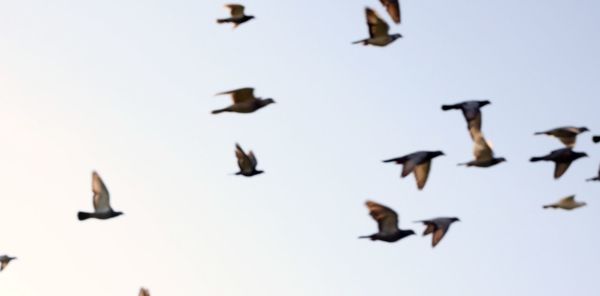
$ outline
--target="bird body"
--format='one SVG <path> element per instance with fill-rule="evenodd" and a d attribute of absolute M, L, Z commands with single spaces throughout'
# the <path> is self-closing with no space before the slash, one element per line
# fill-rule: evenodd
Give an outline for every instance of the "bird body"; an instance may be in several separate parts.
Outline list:
<path fill-rule="evenodd" d="M 247 177 L 251 177 L 265 172 L 256 169 L 257 164 L 257 160 L 253 152 L 251 150 L 246 154 L 243 150 L 240 145 L 236 143 L 236 157 L 238 161 L 238 165 L 241 170 L 235 174 L 240 175 Z"/>
<path fill-rule="evenodd" d="M 0 271 L 3 271 L 11 261 L 17 259 L 16 257 L 12 257 L 7 255 L 3 255 L 1 256 L 0 257 Z"/>
<path fill-rule="evenodd" d="M 386 160 L 382 161 L 385 163 L 390 162 L 394 162 L 398 164 L 403 164 L 403 169 L 401 175 L 402 179 L 412 173 L 414 173 L 417 182 L 417 186 L 419 190 L 423 189 L 427 181 L 431 166 L 432 159 L 445 154 L 441 151 L 419 151 L 414 153 L 400 157 Z"/>
<path fill-rule="evenodd" d="M 397 213 L 391 209 L 387 207 L 372 201 L 367 201 L 366 205 L 372 218 L 378 223 L 379 233 L 358 237 L 362 239 L 366 238 L 376 242 L 377 240 L 391 243 L 398 241 L 408 236 L 416 234 L 411 230 L 403 230 L 398 227 L 399 219 Z"/>
<path fill-rule="evenodd" d="M 575 195 L 571 195 L 562 199 L 556 203 L 542 206 L 545 209 L 551 208 L 556 209 L 571 210 L 585 206 L 586 206 L 586 202 L 581 202 L 575 201 Z"/>
<path fill-rule="evenodd" d="M 226 7 L 230 9 L 230 11 L 231 17 L 227 18 L 219 19 L 218 18 L 217 23 L 233 23 L 235 28 L 240 25 L 250 20 L 255 18 L 254 16 L 246 15 L 244 14 L 245 7 L 241 5 L 237 4 L 229 4 L 224 7 Z"/>
<path fill-rule="evenodd" d="M 554 177 L 556 179 L 560 178 L 567 170 L 573 161 L 583 157 L 587 157 L 587 153 L 577 152 L 574 151 L 570 148 L 564 148 L 562 149 L 554 150 L 549 154 L 545 156 L 537 157 L 533 157 L 529 160 L 532 162 L 545 161 L 550 161 L 555 162 L 555 166 Z"/>
<path fill-rule="evenodd" d="M 465 163 L 459 164 L 469 167 L 475 166 L 476 167 L 487 168 L 506 161 L 506 159 L 502 157 L 496 158 L 490 144 L 486 141 L 482 133 L 480 132 L 478 133 L 474 133 L 474 148 L 473 152 L 475 159 L 471 161 Z"/>
<path fill-rule="evenodd" d="M 123 214 L 122 212 L 118 212 L 113 210 L 110 204 L 110 196 L 108 190 L 100 177 L 97 172 L 94 171 L 92 174 L 92 182 L 93 200 L 94 212 L 90 213 L 84 212 L 78 212 L 78 219 L 81 221 L 86 220 L 92 218 L 104 220 L 112 218 L 119 216 Z"/>
<path fill-rule="evenodd" d="M 426 227 L 425 232 L 424 230 L 423 236 L 430 234 L 432 234 L 432 247 L 436 247 L 448 231 L 452 223 L 460 221 L 460 219 L 453 217 L 443 217 L 427 220 L 417 221 L 417 223 L 423 223 Z"/>
<path fill-rule="evenodd" d="M 576 142 L 576 137 L 580 134 L 590 130 L 586 127 L 579 127 L 568 126 L 564 127 L 561 127 L 545 131 L 539 132 L 534 133 L 534 135 L 546 135 L 554 137 L 558 139 L 566 146 L 570 148 L 574 147 Z"/>
<path fill-rule="evenodd" d="M 233 105 L 225 108 L 212 111 L 212 114 L 218 114 L 224 112 L 247 113 L 252 113 L 270 104 L 275 103 L 273 99 L 269 98 L 265 99 L 254 97 L 254 88 L 243 88 L 220 93 L 216 95 L 220 95 L 231 94 L 233 101 Z"/>
<path fill-rule="evenodd" d="M 449 105 L 442 105 L 442 111 L 455 110 L 461 110 L 465 119 L 467 123 L 467 127 L 473 139 L 476 134 L 481 132 L 482 120 L 481 108 L 492 103 L 488 100 L 472 100 L 470 101 L 465 101 L 460 103 Z"/>
<path fill-rule="evenodd" d="M 357 44 L 370 45 L 382 47 L 390 44 L 403 36 L 399 34 L 389 34 L 389 25 L 382 19 L 377 15 L 375 11 L 369 8 L 366 8 L 366 15 L 367 23 L 369 30 L 369 38 L 353 42 L 353 44 Z"/>

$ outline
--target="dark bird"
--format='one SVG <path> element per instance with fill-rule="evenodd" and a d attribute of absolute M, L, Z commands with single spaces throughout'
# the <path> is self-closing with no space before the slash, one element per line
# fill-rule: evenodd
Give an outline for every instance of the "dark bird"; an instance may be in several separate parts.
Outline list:
<path fill-rule="evenodd" d="M 568 126 L 570 127 L 561 127 L 546 131 L 541 132 L 537 132 L 533 135 L 547 135 L 558 138 L 563 144 L 572 149 L 575 145 L 577 135 L 590 130 L 586 127 L 574 127 Z"/>
<path fill-rule="evenodd" d="M 405 230 L 399 229 L 398 224 L 399 221 L 397 213 L 391 209 L 387 207 L 371 201 L 367 201 L 366 205 L 368 208 L 371 216 L 378 224 L 378 228 L 379 232 L 371 235 L 358 237 L 362 239 L 367 238 L 373 241 L 379 240 L 391 243 L 398 241 L 408 236 L 416 234 L 413 230 Z"/>
<path fill-rule="evenodd" d="M 251 113 L 266 106 L 276 102 L 270 98 L 264 99 L 254 97 L 254 88 L 242 88 L 238 89 L 219 93 L 216 95 L 220 95 L 231 94 L 233 101 L 233 105 L 226 108 L 212 111 L 212 114 L 218 114 L 224 112 Z"/>
<path fill-rule="evenodd" d="M 394 162 L 397 164 L 403 164 L 403 169 L 401 175 L 402 179 L 403 178 L 414 172 L 417 184 L 418 189 L 421 190 L 423 189 L 427 181 L 431 166 L 432 159 L 445 154 L 441 151 L 420 151 L 408 155 L 396 158 L 382 161 L 385 163 L 390 162 Z"/>
<path fill-rule="evenodd" d="M 437 245 L 442 239 L 448 231 L 452 223 L 460 221 L 460 219 L 455 217 L 445 217 L 441 218 L 437 218 L 428 220 L 418 221 L 416 223 L 422 223 L 427 226 L 424 232 L 423 237 L 429 234 L 433 234 L 432 239 L 432 247 L 436 247 Z"/>
<path fill-rule="evenodd" d="M 110 198 L 108 190 L 104 183 L 98 174 L 94 171 L 92 175 L 92 181 L 93 201 L 94 211 L 93 213 L 79 212 L 78 214 L 78 218 L 80 221 L 89 219 L 90 218 L 102 219 L 103 220 L 113 218 L 119 216 L 123 214 L 122 212 L 117 212 L 112 209 L 110 203 Z"/>
<path fill-rule="evenodd" d="M 364 45 L 371 45 L 383 47 L 393 42 L 397 39 L 403 36 L 399 34 L 389 34 L 389 25 L 375 13 L 375 11 L 369 8 L 366 8 L 366 15 L 367 23 L 369 31 L 370 38 L 353 42 L 353 44 L 357 44 L 361 43 Z"/>
<path fill-rule="evenodd" d="M 596 177 L 590 178 L 585 181 L 589 181 L 587 182 L 591 181 L 600 181 L 600 169 Z"/>
<path fill-rule="evenodd" d="M 231 17 L 217 20 L 217 23 L 233 23 L 234 25 L 234 29 L 238 26 L 250 20 L 255 18 L 254 16 L 246 15 L 245 15 L 244 11 L 245 9 L 243 5 L 235 4 L 229 4 L 224 7 L 226 7 L 230 9 L 230 11 Z"/>
<path fill-rule="evenodd" d="M 401 20 L 400 5 L 398 0 L 380 0 L 380 1 L 384 6 L 388 12 L 388 13 L 392 19 L 395 23 L 400 24 Z"/>
<path fill-rule="evenodd" d="M 475 160 L 460 164 L 458 165 L 464 165 L 468 167 L 474 166 L 476 167 L 487 168 L 506 161 L 506 159 L 502 157 L 496 158 L 490 144 L 486 141 L 482 133 L 480 132 L 478 133 L 474 133 L 474 148 L 473 152 Z"/>
<path fill-rule="evenodd" d="M 145 288 L 141 288 L 139 294 L 139 296 L 150 296 L 149 290 Z"/>
<path fill-rule="evenodd" d="M 471 134 L 471 137 L 474 138 L 474 132 L 481 132 L 482 120 L 481 108 L 492 103 L 488 100 L 484 100 L 480 101 L 471 100 L 473 101 L 467 101 L 451 105 L 442 105 L 442 111 L 455 110 L 461 110 L 465 119 L 467 122 L 467 127 Z"/>
<path fill-rule="evenodd" d="M 554 150 L 549 154 L 545 156 L 537 157 L 533 157 L 529 160 L 532 162 L 545 161 L 550 161 L 555 162 L 555 167 L 554 178 L 557 179 L 561 177 L 568 169 L 572 162 L 582 157 L 587 157 L 587 153 L 577 152 L 574 151 L 570 148 L 564 148 L 562 149 Z"/>
<path fill-rule="evenodd" d="M 571 195 L 571 196 L 566 197 L 557 202 L 552 204 L 544 205 L 543 208 L 546 209 L 551 208 L 556 209 L 571 210 L 585 206 L 586 206 L 586 202 L 581 202 L 575 201 L 575 195 Z"/>
<path fill-rule="evenodd" d="M 599 143 L 600 141 L 600 136 L 593 136 L 592 140 L 593 140 L 594 143 Z"/>
<path fill-rule="evenodd" d="M 16 257 L 11 257 L 7 255 L 3 255 L 1 256 L 0 257 L 0 271 L 3 271 L 11 261 L 17 259 Z"/>
<path fill-rule="evenodd" d="M 246 154 L 240 146 L 240 145 L 236 143 L 236 150 L 235 152 L 240 170 L 236 175 L 242 175 L 247 177 L 251 177 L 265 172 L 256 169 L 257 161 L 255 156 L 251 150 Z"/>

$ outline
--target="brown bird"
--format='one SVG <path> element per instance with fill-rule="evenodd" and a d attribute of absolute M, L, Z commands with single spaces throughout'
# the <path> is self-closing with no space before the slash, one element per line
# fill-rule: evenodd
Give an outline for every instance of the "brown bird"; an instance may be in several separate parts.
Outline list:
<path fill-rule="evenodd" d="M 100 219 L 104 220 L 119 216 L 124 214 L 122 212 L 118 212 L 113 210 L 110 204 L 110 196 L 107 188 L 97 172 L 94 171 L 92 175 L 92 184 L 94 213 L 78 212 L 78 218 L 80 221 L 85 220 L 92 218 Z"/>
<path fill-rule="evenodd" d="M 0 255 L 0 271 L 3 271 L 11 261 L 17 259 L 16 257 L 11 257 L 6 255 L 2 255 L 1 257 Z"/>
<path fill-rule="evenodd" d="M 481 132 L 482 121 L 482 117 L 481 108 L 492 103 L 488 100 L 477 101 L 472 100 L 450 105 L 442 105 L 442 111 L 455 110 L 461 110 L 465 119 L 467 122 L 467 127 L 470 133 L 472 138 L 474 138 L 476 133 Z"/>
<path fill-rule="evenodd" d="M 141 288 L 139 292 L 139 296 L 150 296 L 149 290 L 145 288 Z"/>
<path fill-rule="evenodd" d="M 251 150 L 246 154 L 243 150 L 240 145 L 236 143 L 236 149 L 235 153 L 240 171 L 235 174 L 238 175 L 242 175 L 247 177 L 251 177 L 265 172 L 256 169 L 257 164 L 257 160 L 255 156 Z"/>
<path fill-rule="evenodd" d="M 568 126 L 566 127 L 561 127 L 553 129 L 547 131 L 539 132 L 534 133 L 534 135 L 547 135 L 555 137 L 561 141 L 564 145 L 570 148 L 574 147 L 576 143 L 576 137 L 580 134 L 590 130 L 586 127 L 576 127 Z"/>
<path fill-rule="evenodd" d="M 560 178 L 568 169 L 572 162 L 580 158 L 589 156 L 585 153 L 573 151 L 571 148 L 564 148 L 562 149 L 554 150 L 549 154 L 545 156 L 539 157 L 533 157 L 529 160 L 532 162 L 545 161 L 550 161 L 555 162 L 555 166 L 554 177 L 556 179 Z"/>
<path fill-rule="evenodd" d="M 218 114 L 224 112 L 251 113 L 266 106 L 276 102 L 270 98 L 264 99 L 254 97 L 254 88 L 242 88 L 238 89 L 219 93 L 216 95 L 220 95 L 231 94 L 233 101 L 233 105 L 226 108 L 212 111 L 212 114 Z"/>
<path fill-rule="evenodd" d="M 385 163 L 390 162 L 394 162 L 397 164 L 403 164 L 403 169 L 401 175 L 402 179 L 403 178 L 414 172 L 417 184 L 418 189 L 421 190 L 424 188 L 427 181 L 431 166 L 432 159 L 445 154 L 441 151 L 420 151 L 411 154 L 396 158 L 386 160 L 382 161 Z"/>
<path fill-rule="evenodd" d="M 506 159 L 502 157 L 496 158 L 492 149 L 489 143 L 485 139 L 481 132 L 473 132 L 474 138 L 474 148 L 473 152 L 475 160 L 460 164 L 469 167 L 474 166 L 476 167 L 487 168 L 506 161 Z"/>
<path fill-rule="evenodd" d="M 238 26 L 250 20 L 256 18 L 253 16 L 245 15 L 244 11 L 245 9 L 243 5 L 235 4 L 229 4 L 224 7 L 226 7 L 230 9 L 231 18 L 218 19 L 216 23 L 233 23 L 234 25 L 234 29 Z"/>
<path fill-rule="evenodd" d="M 437 245 L 447 233 L 452 223 L 460 221 L 460 219 L 455 217 L 445 217 L 441 218 L 437 218 L 428 220 L 418 221 L 415 223 L 422 223 L 427 226 L 422 236 L 425 236 L 429 234 L 433 234 L 432 239 L 432 247 L 436 247 Z"/>
<path fill-rule="evenodd" d="M 391 243 L 398 241 L 408 236 L 416 234 L 413 230 L 403 230 L 398 228 L 398 216 L 396 212 L 387 207 L 371 201 L 367 201 L 366 205 L 368 208 L 371 216 L 378 224 L 379 232 L 371 235 L 358 237 L 361 239 L 367 238 L 373 241 L 379 240 Z"/>
<path fill-rule="evenodd" d="M 357 44 L 361 43 L 366 46 L 367 45 L 371 45 L 383 47 L 393 42 L 397 39 L 403 36 L 399 34 L 389 34 L 389 25 L 375 13 L 375 11 L 369 8 L 366 8 L 366 15 L 367 23 L 369 30 L 369 38 L 353 42 L 353 44 Z"/>
<path fill-rule="evenodd" d="M 380 1 L 386 9 L 388 13 L 395 23 L 400 24 L 401 22 L 400 5 L 398 0 L 380 0 Z"/>
<path fill-rule="evenodd" d="M 545 209 L 551 208 L 555 209 L 572 210 L 581 207 L 586 206 L 586 202 L 579 202 L 575 201 L 575 195 L 571 195 L 562 199 L 556 203 L 542 206 Z"/>

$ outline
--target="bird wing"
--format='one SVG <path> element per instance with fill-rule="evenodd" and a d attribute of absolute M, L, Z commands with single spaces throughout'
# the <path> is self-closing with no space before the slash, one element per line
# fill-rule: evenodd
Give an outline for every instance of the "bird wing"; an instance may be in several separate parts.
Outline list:
<path fill-rule="evenodd" d="M 576 135 L 574 134 L 570 135 L 562 135 L 557 137 L 564 145 L 571 148 L 575 146 L 576 140 Z"/>
<path fill-rule="evenodd" d="M 416 180 L 418 189 L 421 190 L 423 189 L 427 181 L 430 170 L 431 165 L 431 161 L 428 161 L 424 163 L 419 165 L 415 167 L 414 173 Z"/>
<path fill-rule="evenodd" d="M 388 12 L 388 13 L 395 23 L 400 24 L 401 22 L 401 18 L 399 1 L 397 0 L 380 0 L 380 1 L 386 8 Z"/>
<path fill-rule="evenodd" d="M 243 17 L 245 8 L 243 5 L 233 4 L 229 4 L 225 6 L 230 9 L 231 16 L 234 18 L 241 17 Z"/>
<path fill-rule="evenodd" d="M 216 95 L 220 95 L 231 94 L 234 104 L 250 101 L 252 101 L 256 99 L 254 96 L 254 88 L 243 88 L 239 89 L 223 92 Z"/>
<path fill-rule="evenodd" d="M 94 171 L 92 175 L 92 190 L 94 194 L 93 199 L 93 203 L 95 212 L 107 212 L 111 211 L 110 201 L 109 194 L 108 190 L 98 173 Z"/>
<path fill-rule="evenodd" d="M 433 232 L 432 243 L 432 247 L 436 247 L 448 231 L 449 225 L 441 225 Z"/>
<path fill-rule="evenodd" d="M 559 203 L 560 204 L 570 204 L 575 202 L 575 195 L 571 195 L 571 196 L 566 197 L 560 200 Z"/>
<path fill-rule="evenodd" d="M 3 271 L 6 267 L 8 265 L 9 261 L 2 261 L 0 265 L 0 271 Z"/>
<path fill-rule="evenodd" d="M 239 144 L 236 144 L 236 152 L 235 150 L 236 157 L 238 161 L 238 165 L 241 171 L 248 171 L 252 170 L 252 161 L 249 156 L 245 153 Z"/>
<path fill-rule="evenodd" d="M 436 226 L 435 224 L 428 221 L 423 221 L 423 222 L 426 226 L 426 228 L 423 234 L 424 236 L 434 232 L 436 230 Z"/>
<path fill-rule="evenodd" d="M 139 296 L 150 296 L 149 290 L 145 288 L 141 288 L 139 294 Z"/>
<path fill-rule="evenodd" d="M 371 201 L 367 201 L 366 204 L 369 210 L 371 216 L 378 224 L 379 233 L 386 233 L 390 234 L 398 231 L 398 216 L 396 212 L 391 209 L 387 207 Z"/>
<path fill-rule="evenodd" d="M 486 161 L 490 160 L 494 158 L 494 153 L 492 149 L 490 144 L 487 142 L 481 133 L 476 133 L 474 139 L 474 148 L 473 152 L 476 160 L 479 161 Z"/>
<path fill-rule="evenodd" d="M 370 36 L 371 38 L 387 36 L 389 31 L 389 27 L 387 23 L 378 16 L 375 11 L 369 8 L 366 8 L 366 14 L 367 22 L 369 29 Z"/>
<path fill-rule="evenodd" d="M 565 163 L 556 163 L 555 167 L 554 178 L 557 179 L 561 177 L 567 170 L 569 167 L 571 163 L 569 162 Z"/>
<path fill-rule="evenodd" d="M 254 151 L 249 151 L 248 155 L 248 159 L 249 158 L 253 168 L 256 168 L 257 164 L 257 160 L 253 152 Z"/>

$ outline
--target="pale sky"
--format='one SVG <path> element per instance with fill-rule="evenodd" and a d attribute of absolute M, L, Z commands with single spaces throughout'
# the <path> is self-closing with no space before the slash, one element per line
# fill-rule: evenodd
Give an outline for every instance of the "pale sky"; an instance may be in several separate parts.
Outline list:
<path fill-rule="evenodd" d="M 99 296 L 136 295 L 141 286 L 147 286 L 153 295 L 359 296 L 380 294 L 417 296 L 598 295 L 597 280 L 600 269 L 600 239 L 593 233 L 600 222 L 600 185 L 584 182 L 598 172 L 600 145 L 591 144 L 591 134 L 599 134 L 600 2 L 590 1 L 402 1 L 403 24 L 390 29 L 405 36 L 384 49 L 349 44 L 367 36 L 363 7 L 371 6 L 389 21 L 378 0 L 294 1 L 250 0 L 242 2 L 256 19 L 233 31 L 229 25 L 217 25 L 214 19 L 228 16 L 223 1 L 2 0 L 0 10 L 0 253 L 20 257 L 0 274 L 0 296 Z M 461 217 L 435 250 L 429 237 L 413 236 L 394 244 L 356 239 L 378 229 L 363 203 L 369 199 L 388 205 L 400 213 L 400 227 L 422 232 L 424 227 L 412 221 L 441 216 Z M 460 112 L 441 112 L 440 105 L 471 99 L 490 99 L 493 103 L 483 109 L 483 132 L 507 162 L 486 170 L 455 166 L 472 158 L 472 144 Z M 533 136 L 533 132 L 565 125 L 588 126 L 592 131 L 581 136 L 576 150 L 587 152 L 591 157 L 575 162 L 563 178 L 553 181 L 551 163 L 530 164 L 528 159 L 562 147 L 556 139 Z M 400 181 L 400 167 L 380 161 L 420 150 L 439 150 L 448 154 L 435 160 L 426 189 L 419 193 L 412 176 Z M 214 93 L 246 86 L 255 86 L 257 95 L 278 101 L 254 114 L 208 114 L 231 103 L 227 97 L 214 97 Z M 92 210 L 91 171 L 97 169 L 110 190 L 113 207 L 126 215 L 107 221 L 77 221 L 76 212 Z M 250 179 L 230 175 L 238 170 L 234 153 L 235 142 L 255 152 L 264 174 Z M 572 212 L 541 210 L 541 206 L 571 194 L 589 205 Z"/>

